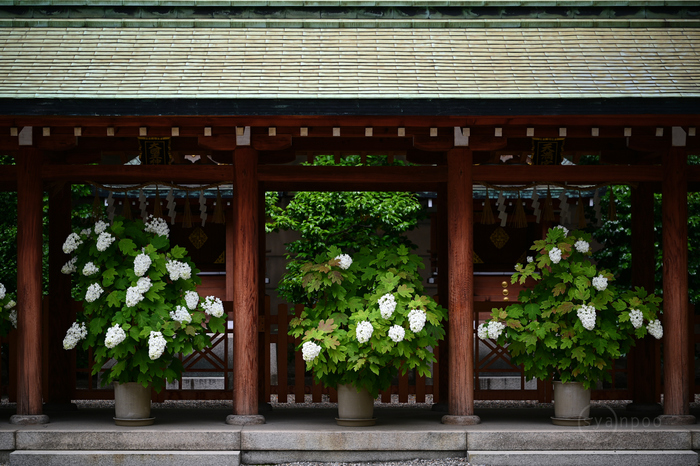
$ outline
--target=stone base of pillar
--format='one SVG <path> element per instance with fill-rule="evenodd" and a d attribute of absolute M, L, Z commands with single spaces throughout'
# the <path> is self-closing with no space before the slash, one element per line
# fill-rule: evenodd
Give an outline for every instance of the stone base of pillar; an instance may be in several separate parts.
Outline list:
<path fill-rule="evenodd" d="M 448 425 L 458 425 L 462 426 L 471 425 L 475 425 L 480 424 L 480 417 L 475 415 L 465 416 L 450 415 L 446 415 L 442 417 L 441 423 Z"/>
<path fill-rule="evenodd" d="M 10 424 L 21 425 L 27 425 L 48 424 L 50 421 L 47 415 L 41 414 L 43 415 L 12 415 L 10 419 Z"/>
<path fill-rule="evenodd" d="M 671 425 L 669 426 L 678 425 L 691 425 L 696 423 L 696 418 L 692 415 L 659 415 L 657 418 L 660 422 L 661 425 Z"/>
<path fill-rule="evenodd" d="M 447 403 L 436 403 L 432 405 L 431 410 L 435 412 L 441 412 L 445 413 L 449 412 L 449 408 Z"/>
<path fill-rule="evenodd" d="M 256 425 L 265 424 L 265 420 L 264 416 L 260 415 L 229 415 L 226 419 L 226 423 L 230 425 Z"/>
<path fill-rule="evenodd" d="M 651 415 L 656 416 L 662 414 L 663 410 L 662 406 L 658 403 L 637 403 L 633 402 L 626 405 L 626 410 L 633 413 L 647 415 L 647 416 Z"/>

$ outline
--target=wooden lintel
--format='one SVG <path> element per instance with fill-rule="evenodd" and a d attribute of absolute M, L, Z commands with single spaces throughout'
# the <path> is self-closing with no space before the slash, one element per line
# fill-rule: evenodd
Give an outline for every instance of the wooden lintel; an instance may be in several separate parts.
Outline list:
<path fill-rule="evenodd" d="M 210 136 L 209 137 L 203 136 L 198 137 L 198 143 L 201 147 L 212 150 L 231 151 L 235 150 L 237 145 L 236 140 L 237 138 L 235 134 L 224 134 L 226 135 Z"/>
<path fill-rule="evenodd" d="M 671 140 L 670 136 L 661 137 L 651 136 L 638 136 L 629 137 L 627 144 L 629 149 L 641 152 L 667 152 L 671 147 Z"/>
<path fill-rule="evenodd" d="M 469 138 L 469 148 L 474 151 L 491 151 L 505 149 L 508 145 L 508 139 L 505 137 L 495 137 L 492 135 L 488 136 L 476 135 Z"/>
<path fill-rule="evenodd" d="M 494 183 L 520 183 L 545 182 L 599 183 L 608 182 L 629 183 L 647 181 L 661 181 L 662 173 L 658 166 L 597 166 L 593 165 L 575 166 L 519 166 L 508 165 L 504 166 L 475 166 L 473 172 L 473 180 Z"/>
<path fill-rule="evenodd" d="M 46 181 L 64 180 L 76 183 L 87 181 L 92 181 L 104 183 L 139 183 L 151 181 L 163 181 L 201 183 L 209 183 L 233 180 L 233 167 L 220 165 L 183 165 L 157 166 L 91 165 L 87 166 L 81 165 L 43 165 L 42 170 L 42 179 Z"/>
<path fill-rule="evenodd" d="M 73 135 L 53 135 L 49 137 L 39 137 L 35 138 L 36 147 L 41 150 L 59 152 L 71 150 L 77 146 L 77 138 Z"/>
<path fill-rule="evenodd" d="M 262 134 L 257 134 L 252 136 L 251 144 L 254 149 L 260 151 L 278 151 L 287 149 L 292 146 L 292 136 L 289 134 L 278 134 L 275 136 L 270 136 Z"/>
<path fill-rule="evenodd" d="M 416 149 L 429 152 L 443 152 L 452 149 L 454 146 L 454 136 L 440 136 L 436 137 L 424 136 L 414 136 L 413 145 Z"/>

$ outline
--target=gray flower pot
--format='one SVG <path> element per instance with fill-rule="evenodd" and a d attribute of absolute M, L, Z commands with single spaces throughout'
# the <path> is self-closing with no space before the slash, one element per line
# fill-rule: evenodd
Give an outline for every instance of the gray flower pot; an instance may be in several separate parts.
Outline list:
<path fill-rule="evenodd" d="M 336 420 L 338 425 L 347 426 L 370 426 L 375 424 L 376 420 L 373 415 L 374 400 L 366 389 L 358 390 L 351 385 L 339 385 L 337 389 L 338 395 L 338 417 Z"/>
<path fill-rule="evenodd" d="M 576 426 L 586 426 L 590 424 L 590 397 L 591 393 L 590 389 L 584 389 L 583 384 L 578 382 L 564 382 L 554 381 L 554 401 L 555 415 L 552 419 L 553 424 L 557 425 Z"/>
<path fill-rule="evenodd" d="M 138 383 L 131 382 L 122 384 L 114 383 L 115 405 L 115 415 L 114 419 L 116 425 L 135 426 L 153 425 L 155 419 L 150 416 L 151 400 L 151 391 L 150 387 L 144 387 Z"/>

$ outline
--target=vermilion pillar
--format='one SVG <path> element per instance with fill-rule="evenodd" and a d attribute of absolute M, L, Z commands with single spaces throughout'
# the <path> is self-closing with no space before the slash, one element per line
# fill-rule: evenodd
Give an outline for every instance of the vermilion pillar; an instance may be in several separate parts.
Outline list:
<path fill-rule="evenodd" d="M 448 325 L 449 344 L 448 367 L 449 371 L 448 390 L 448 415 L 443 416 L 442 422 L 446 424 L 471 425 L 481 422 L 479 417 L 474 415 L 474 336 L 473 275 L 473 200 L 472 177 L 472 150 L 461 148 L 448 151 L 447 158 L 448 169 L 447 192 L 448 218 L 448 259 L 449 269 L 448 284 L 449 288 L 448 299 L 449 318 Z"/>
<path fill-rule="evenodd" d="M 664 335 L 663 339 L 664 353 L 664 415 L 659 417 L 663 424 L 695 424 L 695 417 L 689 414 L 689 402 L 690 398 L 688 365 L 691 363 L 688 350 L 689 339 L 688 334 L 689 317 L 688 312 L 688 302 L 687 219 L 687 155 L 684 147 L 673 147 L 663 158 L 662 214 L 663 246 L 663 313 Z"/>
<path fill-rule="evenodd" d="M 17 281 L 18 346 L 17 415 L 11 417 L 11 423 L 20 424 L 48 423 L 48 417 L 42 414 L 42 378 L 41 349 L 42 345 L 41 324 L 42 286 L 42 205 L 41 152 L 32 146 L 22 148 L 17 159 L 18 229 L 17 240 L 18 262 Z"/>
<path fill-rule="evenodd" d="M 261 424 L 265 421 L 263 416 L 258 415 L 258 340 L 257 329 L 259 298 L 258 280 L 259 256 L 258 246 L 259 208 L 257 169 L 257 152 L 251 148 L 238 146 L 234 153 L 235 176 L 233 194 L 233 224 L 234 231 L 233 294 L 234 326 L 233 357 L 233 402 L 234 414 L 227 418 L 228 424 Z"/>

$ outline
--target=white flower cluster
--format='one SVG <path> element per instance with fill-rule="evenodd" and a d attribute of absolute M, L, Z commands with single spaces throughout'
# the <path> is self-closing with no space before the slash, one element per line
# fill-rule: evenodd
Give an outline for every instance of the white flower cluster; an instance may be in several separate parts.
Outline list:
<path fill-rule="evenodd" d="M 632 309 L 629 313 L 630 321 L 635 329 L 639 328 L 642 326 L 643 322 L 643 312 L 637 309 Z"/>
<path fill-rule="evenodd" d="M 373 332 L 373 328 L 372 324 L 368 321 L 359 322 L 356 328 L 356 337 L 360 343 L 366 343 L 371 337 Z"/>
<path fill-rule="evenodd" d="M 113 348 L 125 340 L 126 336 L 125 331 L 118 325 L 120 324 L 116 324 L 107 330 L 105 340 L 105 346 L 110 349 Z"/>
<path fill-rule="evenodd" d="M 577 314 L 584 328 L 588 330 L 592 330 L 595 326 L 596 322 L 596 311 L 594 306 L 590 306 L 582 305 L 578 310 Z"/>
<path fill-rule="evenodd" d="M 68 330 L 66 335 L 63 341 L 63 345 L 64 349 L 69 350 L 75 348 L 78 342 L 86 337 L 88 332 L 86 328 L 85 323 L 79 324 L 75 321 Z"/>
<path fill-rule="evenodd" d="M 12 309 L 9 314 L 8 317 L 10 321 L 15 329 L 17 328 L 17 313 L 16 309 Z M 14 301 L 13 304 L 14 306 Z"/>
<path fill-rule="evenodd" d="M 144 299 L 143 294 L 139 290 L 138 286 L 133 286 L 128 288 L 126 294 L 125 303 L 127 307 L 134 307 Z"/>
<path fill-rule="evenodd" d="M 405 332 L 404 328 L 398 325 L 394 325 L 389 329 L 388 334 L 389 338 L 393 341 L 397 343 L 403 340 L 405 336 Z"/>
<path fill-rule="evenodd" d="M 1 283 L 0 284 L 0 300 L 4 299 L 6 295 L 6 290 L 5 286 Z"/>
<path fill-rule="evenodd" d="M 183 306 L 177 305 L 175 311 L 170 311 L 170 317 L 174 320 L 181 323 L 191 323 L 192 318 L 188 310 Z"/>
<path fill-rule="evenodd" d="M 592 281 L 593 286 L 599 291 L 604 291 L 607 287 L 608 283 L 608 279 L 602 276 L 603 275 L 597 275 L 599 276 L 593 278 Z"/>
<path fill-rule="evenodd" d="M 561 261 L 562 253 L 560 249 L 556 247 L 549 251 L 549 257 L 552 262 L 552 263 L 557 264 Z"/>
<path fill-rule="evenodd" d="M 532 256 L 527 256 L 527 261 L 528 263 L 532 263 L 534 259 Z"/>
<path fill-rule="evenodd" d="M 16 306 L 16 302 L 14 300 L 10 300 L 4 307 L 4 309 L 8 310 L 13 308 Z"/>
<path fill-rule="evenodd" d="M 67 238 L 62 247 L 64 253 L 69 254 L 75 251 L 83 242 L 78 234 L 72 232 Z"/>
<path fill-rule="evenodd" d="M 187 291 L 185 294 L 185 299 L 187 307 L 191 310 L 194 310 L 197 306 L 199 302 L 199 296 L 197 292 L 193 291 Z"/>
<path fill-rule="evenodd" d="M 77 270 L 76 261 L 77 263 L 77 257 L 75 257 L 65 263 L 61 270 L 62 273 L 67 275 L 70 274 L 75 273 Z"/>
<path fill-rule="evenodd" d="M 88 228 L 89 229 L 82 229 L 80 232 L 80 236 L 89 236 L 92 234 L 92 230 Z"/>
<path fill-rule="evenodd" d="M 378 301 L 379 306 L 381 315 L 385 319 L 389 319 L 393 313 L 395 309 L 397 304 L 395 299 L 392 294 L 387 293 L 381 297 Z"/>
<path fill-rule="evenodd" d="M 90 262 L 86 263 L 81 273 L 85 276 L 90 276 L 98 272 L 99 272 L 99 268 L 95 266 L 93 262 Z"/>
<path fill-rule="evenodd" d="M 563 230 L 565 238 L 567 235 L 568 237 L 569 230 L 565 227 L 561 225 L 559 225 L 555 227 L 562 230 Z"/>
<path fill-rule="evenodd" d="M 589 243 L 583 240 L 578 240 L 574 245 L 577 251 L 584 254 L 588 252 L 590 248 L 590 247 Z"/>
<path fill-rule="evenodd" d="M 166 268 L 172 281 L 175 281 L 181 278 L 186 280 L 191 278 L 191 267 L 186 263 L 174 260 L 169 260 L 166 264 Z"/>
<path fill-rule="evenodd" d="M 151 331 L 148 344 L 149 346 L 149 357 L 151 360 L 155 360 L 159 358 L 163 353 L 165 349 L 167 343 L 161 332 Z"/>
<path fill-rule="evenodd" d="M 654 320 L 647 325 L 647 329 L 649 333 L 650 334 L 657 339 L 661 339 L 663 336 L 663 328 L 660 321 L 658 320 Z"/>
<path fill-rule="evenodd" d="M 204 309 L 205 313 L 214 317 L 220 317 L 224 314 L 224 309 L 222 301 L 218 298 L 213 296 L 207 296 L 203 301 L 202 306 Z"/>
<path fill-rule="evenodd" d="M 312 341 L 306 341 L 302 346 L 302 353 L 304 361 L 312 361 L 319 355 L 322 348 L 318 345 Z"/>
<path fill-rule="evenodd" d="M 89 286 L 86 292 L 85 299 L 87 302 L 91 303 L 98 299 L 104 290 L 102 288 L 98 283 L 94 283 Z"/>
<path fill-rule="evenodd" d="M 149 291 L 152 285 L 150 278 L 146 277 L 141 277 L 137 282 L 136 288 L 137 287 L 139 292 L 143 294 L 144 294 Z"/>
<path fill-rule="evenodd" d="M 151 265 L 152 261 L 150 257 L 146 253 L 141 253 L 135 257 L 134 262 L 134 272 L 136 276 L 141 277 L 144 275 Z"/>
<path fill-rule="evenodd" d="M 478 326 L 477 330 L 478 336 L 482 340 L 491 338 L 492 339 L 497 339 L 501 334 L 505 328 L 505 324 L 497 321 L 491 321 L 487 323 L 482 323 Z"/>
<path fill-rule="evenodd" d="M 154 217 L 151 215 L 145 225 L 144 231 L 155 234 L 159 236 L 169 237 L 169 228 L 166 221 L 161 218 Z"/>
<path fill-rule="evenodd" d="M 108 224 L 101 220 L 97 222 L 96 223 L 94 229 L 95 233 L 98 235 L 107 230 Z"/>
<path fill-rule="evenodd" d="M 339 267 L 344 270 L 347 270 L 352 264 L 352 258 L 347 254 L 343 254 L 336 257 L 335 256 L 335 260 L 339 260 L 340 262 Z"/>
<path fill-rule="evenodd" d="M 98 237 L 96 246 L 98 251 L 102 252 L 106 250 L 116 239 L 110 234 L 106 232 L 101 232 Z"/>
<path fill-rule="evenodd" d="M 412 332 L 417 333 L 423 330 L 426 320 L 427 316 L 424 310 L 412 309 L 408 315 L 409 325 Z"/>

